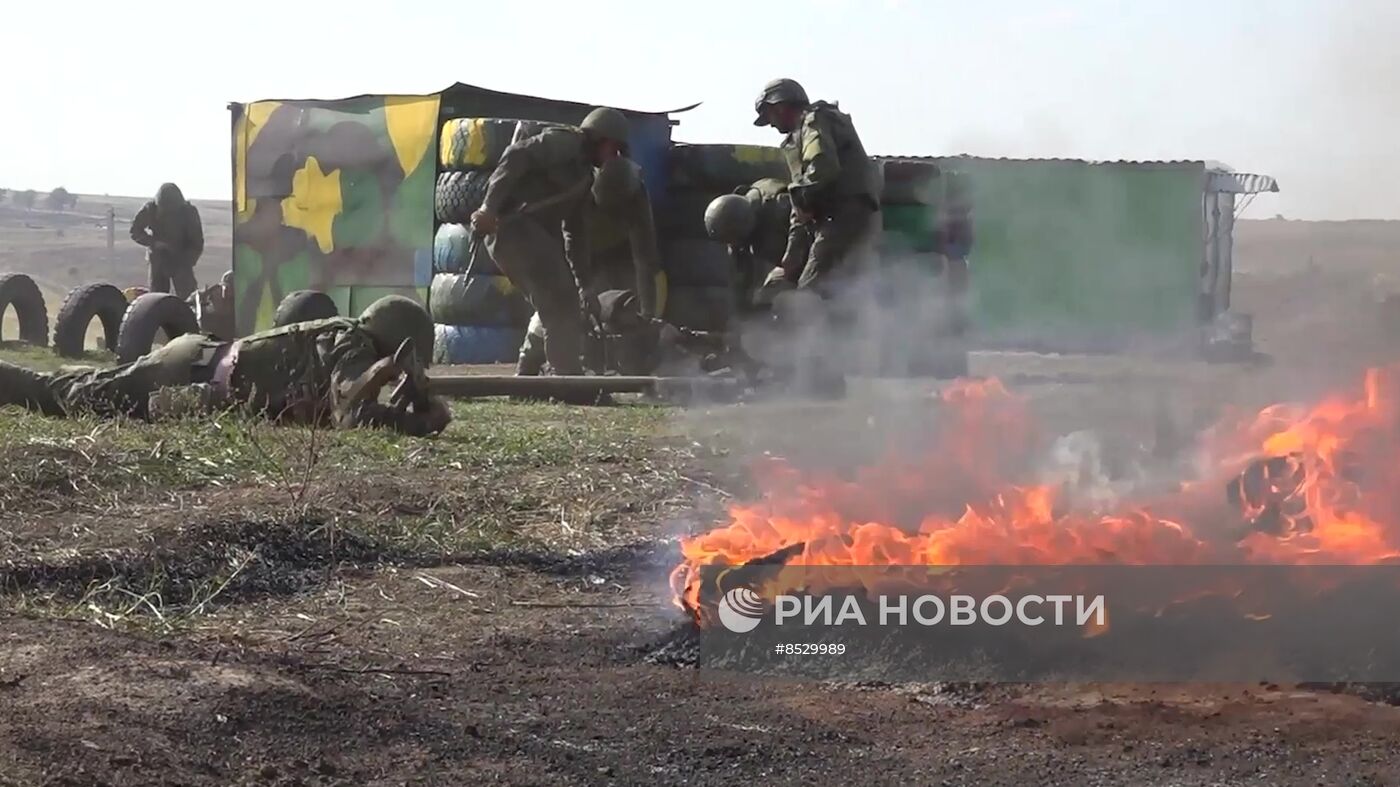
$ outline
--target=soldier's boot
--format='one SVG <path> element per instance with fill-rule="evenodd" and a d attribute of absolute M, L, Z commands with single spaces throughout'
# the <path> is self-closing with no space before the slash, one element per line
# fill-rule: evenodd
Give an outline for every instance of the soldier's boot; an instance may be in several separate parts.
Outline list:
<path fill-rule="evenodd" d="M 52 416 L 61 416 L 66 413 L 55 392 L 52 376 L 12 364 L 0 360 L 0 406 L 13 405 Z"/>
<path fill-rule="evenodd" d="M 519 351 L 516 369 L 516 376 L 537 376 L 541 374 L 546 362 L 544 329 L 537 313 L 531 319 L 527 333 Z"/>

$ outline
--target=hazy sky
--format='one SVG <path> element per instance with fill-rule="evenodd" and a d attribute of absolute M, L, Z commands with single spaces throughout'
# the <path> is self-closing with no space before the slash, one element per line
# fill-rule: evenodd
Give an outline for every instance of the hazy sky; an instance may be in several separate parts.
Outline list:
<path fill-rule="evenodd" d="M 104 0 L 7 2 L 0 40 L 4 73 L 0 80 L 0 186 L 151 195 L 161 180 L 175 180 L 193 197 L 227 199 L 230 192 L 230 122 L 226 103 L 267 98 L 331 98 L 369 92 L 433 92 L 456 81 L 556 98 L 658 111 L 703 101 L 704 105 L 679 117 L 677 140 L 776 143 L 775 132 L 750 126 L 752 100 L 764 82 L 782 74 L 802 80 L 812 97 L 838 101 L 853 116 L 869 151 L 881 154 L 973 154 L 1030 157 L 1213 159 L 1280 179 L 1282 193 L 1258 197 L 1249 217 L 1400 218 L 1400 3 L 1377 0 L 1122 0 L 1032 1 L 853 0 L 564 3 L 488 0 L 402 0 L 396 4 L 311 0 L 115 3 Z"/>

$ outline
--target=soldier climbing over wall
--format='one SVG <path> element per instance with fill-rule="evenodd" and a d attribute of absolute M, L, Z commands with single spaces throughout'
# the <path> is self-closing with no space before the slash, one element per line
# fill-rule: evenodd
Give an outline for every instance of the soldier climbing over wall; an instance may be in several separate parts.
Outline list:
<path fill-rule="evenodd" d="M 129 235 L 137 244 L 146 247 L 149 272 L 149 290 L 156 292 L 173 292 L 182 299 L 186 298 L 198 288 L 194 268 L 204 249 L 204 235 L 198 209 L 186 200 L 178 186 L 173 183 L 164 183 L 159 188 L 155 199 L 145 203 L 133 219 Z"/>
<path fill-rule="evenodd" d="M 109 368 L 77 368 L 49 375 L 0 361 L 0 406 L 17 405 L 52 416 L 89 415 L 153 420 L 168 415 L 242 407 L 271 419 L 301 422 L 328 422 L 340 428 L 384 427 L 418 436 L 439 433 L 451 420 L 445 401 L 422 390 L 403 389 L 403 399 L 380 404 L 377 395 L 387 377 L 379 377 L 396 363 L 410 383 L 431 360 L 434 326 L 422 306 L 402 296 L 387 296 L 369 306 L 359 318 L 335 318 L 299 323 L 252 335 L 236 341 L 221 341 L 204 334 L 184 334 L 135 361 Z"/>
<path fill-rule="evenodd" d="M 589 320 L 596 320 L 597 304 L 584 291 L 593 276 L 588 214 L 595 169 L 626 153 L 629 133 L 627 118 L 617 109 L 599 108 L 589 113 L 578 127 L 557 127 L 518 141 L 507 148 L 490 178 L 483 206 L 472 216 L 473 231 L 486 238 L 486 247 L 499 268 L 524 292 L 539 315 L 545 334 L 545 353 L 553 374 L 577 375 L 583 372 L 584 337 Z"/>

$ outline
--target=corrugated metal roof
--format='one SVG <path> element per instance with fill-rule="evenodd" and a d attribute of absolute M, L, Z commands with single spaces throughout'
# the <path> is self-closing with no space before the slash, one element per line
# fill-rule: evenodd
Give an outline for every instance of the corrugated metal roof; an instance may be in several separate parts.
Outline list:
<path fill-rule="evenodd" d="M 1211 174 L 1207 186 L 1207 191 L 1244 194 L 1253 194 L 1280 191 L 1275 179 L 1269 176 L 1228 172 L 1217 172 Z"/>

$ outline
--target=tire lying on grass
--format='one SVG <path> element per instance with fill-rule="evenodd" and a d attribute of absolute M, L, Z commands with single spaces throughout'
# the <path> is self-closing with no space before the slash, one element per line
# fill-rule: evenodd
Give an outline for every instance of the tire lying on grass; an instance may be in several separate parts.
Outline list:
<path fill-rule="evenodd" d="M 124 316 L 129 306 L 129 302 L 121 290 L 111 284 L 95 283 L 74 288 L 66 297 L 55 320 L 53 342 L 57 355 L 72 358 L 80 357 L 84 353 L 87 332 L 94 318 L 100 320 L 103 332 L 103 346 L 109 351 L 115 353 Z"/>
<path fill-rule="evenodd" d="M 274 315 L 274 327 L 281 327 L 302 322 L 331 318 L 339 316 L 338 308 L 333 299 L 325 293 L 317 290 L 299 290 L 288 294 L 280 303 Z"/>
<path fill-rule="evenodd" d="M 118 336 L 116 350 L 118 361 L 124 363 L 133 361 L 152 350 L 158 334 L 163 332 L 167 340 L 199 330 L 195 315 L 186 302 L 174 295 L 166 293 L 148 293 L 132 301 L 123 318 Z"/>
<path fill-rule="evenodd" d="M 48 345 L 49 337 L 49 326 L 46 306 L 41 292 L 30 276 L 16 273 L 0 274 L 0 317 L 11 307 L 15 310 L 19 328 L 19 339 L 29 344 L 42 347 Z M 0 335 L 0 339 L 6 338 Z"/>

